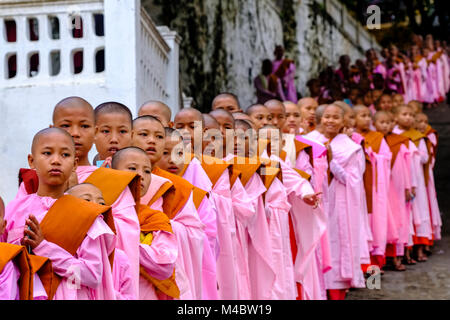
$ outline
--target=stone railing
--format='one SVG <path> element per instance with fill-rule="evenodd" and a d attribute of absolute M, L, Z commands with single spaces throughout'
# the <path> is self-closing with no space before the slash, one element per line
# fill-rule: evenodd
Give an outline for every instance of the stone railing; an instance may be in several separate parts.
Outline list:
<path fill-rule="evenodd" d="M 156 100 L 168 101 L 169 96 L 167 89 L 168 73 L 170 54 L 170 48 L 158 30 L 148 14 L 142 8 L 141 12 L 140 27 L 140 35 L 139 52 L 140 56 L 138 72 L 140 77 L 139 88 L 143 95 Z"/>

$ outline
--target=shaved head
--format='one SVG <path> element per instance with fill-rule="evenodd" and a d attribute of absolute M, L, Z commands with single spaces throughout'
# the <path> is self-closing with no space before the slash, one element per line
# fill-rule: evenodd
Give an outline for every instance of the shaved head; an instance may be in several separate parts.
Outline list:
<path fill-rule="evenodd" d="M 133 147 L 127 147 L 122 149 L 115 153 L 112 159 L 111 165 L 112 169 L 117 169 L 119 166 L 122 160 L 126 159 L 129 157 L 133 157 L 133 155 L 137 154 L 141 154 L 148 158 L 148 156 L 146 152 L 142 149 L 141 148 L 132 146 Z M 150 163 L 150 158 L 149 161 Z"/>
<path fill-rule="evenodd" d="M 164 126 L 162 122 L 157 118 L 153 116 L 149 115 L 144 115 L 146 116 L 141 116 L 133 120 L 133 127 L 135 127 L 137 123 L 139 123 L 141 121 L 149 121 L 157 123 L 162 126 L 163 129 L 164 127 Z"/>
<path fill-rule="evenodd" d="M 281 108 L 284 112 L 286 111 L 285 106 L 281 101 L 274 99 L 267 101 L 264 105 L 271 110 L 273 108 Z"/>
<path fill-rule="evenodd" d="M 337 101 L 333 102 L 333 104 L 338 106 L 342 109 L 343 109 L 345 113 L 349 112 L 353 110 L 350 105 L 349 105 L 343 101 Z"/>
<path fill-rule="evenodd" d="M 316 108 L 318 105 L 317 101 L 313 98 L 309 97 L 305 97 L 307 98 L 303 98 L 298 101 L 298 105 L 301 109 L 302 108 L 309 105 L 314 105 Z"/>
<path fill-rule="evenodd" d="M 319 124 L 321 123 L 321 119 L 326 107 L 328 106 L 325 104 L 318 106 L 315 112 L 316 118 L 316 123 Z"/>
<path fill-rule="evenodd" d="M 247 121 L 246 120 L 242 120 L 238 119 L 239 120 L 235 120 L 235 128 L 238 129 L 243 129 L 245 131 L 252 129 L 252 125 Z"/>
<path fill-rule="evenodd" d="M 225 116 L 231 118 L 234 122 L 234 118 L 233 116 L 230 112 L 223 109 L 218 109 L 210 112 L 209 115 L 215 118 L 219 116 Z"/>
<path fill-rule="evenodd" d="M 353 111 L 354 109 L 355 113 L 359 113 L 360 112 L 369 110 L 370 112 L 370 109 L 364 105 L 357 105 L 353 107 Z"/>
<path fill-rule="evenodd" d="M 332 107 L 333 107 L 337 108 L 341 110 L 342 117 L 344 117 L 346 112 L 345 113 L 345 109 L 341 106 L 337 104 L 333 103 L 332 104 L 326 105 L 326 107 L 324 109 L 324 114 L 326 110 Z"/>
<path fill-rule="evenodd" d="M 375 123 L 379 118 L 379 117 L 383 116 L 387 117 L 392 120 L 393 116 L 393 114 L 391 112 L 383 110 L 379 110 L 381 111 L 377 111 L 374 115 L 373 120 Z"/>
<path fill-rule="evenodd" d="M 35 135 L 32 142 L 31 153 L 34 154 L 36 146 L 39 144 L 41 138 L 45 136 L 52 135 L 62 135 L 66 137 L 70 140 L 70 142 L 69 146 L 73 151 L 75 154 L 75 146 L 74 141 L 71 135 L 66 131 L 62 129 L 54 127 L 50 128 L 47 128 L 40 131 Z"/>
<path fill-rule="evenodd" d="M 101 190 L 97 187 L 92 184 L 88 183 L 80 183 L 82 184 L 78 184 L 74 186 L 65 191 L 69 194 L 72 195 L 80 190 L 85 188 L 88 189 L 97 190 L 101 192 Z"/>
<path fill-rule="evenodd" d="M 74 97 L 69 97 L 64 99 L 57 103 L 57 104 L 54 109 L 52 117 L 53 121 L 53 123 L 55 123 L 58 116 L 58 113 L 63 109 L 69 109 L 82 108 L 86 110 L 92 115 L 92 119 L 94 119 L 94 110 L 91 104 L 84 99 L 80 97 Z"/>
<path fill-rule="evenodd" d="M 246 114 L 249 115 L 250 115 L 255 112 L 259 109 L 261 108 L 268 109 L 265 105 L 261 104 L 256 104 L 249 106 L 246 110 Z"/>
<path fill-rule="evenodd" d="M 160 101 L 153 100 L 145 102 L 139 109 L 138 114 L 139 117 L 149 115 L 154 116 L 162 119 L 158 119 L 163 123 L 165 127 L 170 123 L 172 116 L 172 112 L 169 106 L 162 102 Z"/>
<path fill-rule="evenodd" d="M 215 118 L 208 114 L 202 114 L 203 119 L 204 123 L 204 127 L 210 129 L 208 128 L 220 129 L 220 125 L 219 124 Z"/>
<path fill-rule="evenodd" d="M 226 92 L 220 94 L 215 97 L 212 103 L 212 110 L 223 109 L 228 111 L 232 113 L 237 112 L 241 110 L 240 104 L 238 98 L 235 94 Z"/>
<path fill-rule="evenodd" d="M 96 107 L 94 111 L 95 113 L 95 118 L 96 122 L 101 115 L 106 114 L 116 113 L 126 115 L 128 119 L 129 118 L 131 124 L 133 116 L 131 112 L 128 107 L 123 104 L 116 102 L 109 102 L 101 104 L 100 105 Z"/>
<path fill-rule="evenodd" d="M 202 121 L 203 126 L 203 118 L 202 113 L 198 110 L 194 108 L 189 108 L 191 107 L 187 108 L 184 108 L 182 109 L 176 114 L 174 122 L 176 122 L 175 123 L 179 121 L 184 117 L 191 117 L 197 121 Z"/>
<path fill-rule="evenodd" d="M 237 112 L 232 114 L 234 119 L 236 120 L 240 120 L 251 121 L 251 119 L 249 115 L 243 112 Z"/>

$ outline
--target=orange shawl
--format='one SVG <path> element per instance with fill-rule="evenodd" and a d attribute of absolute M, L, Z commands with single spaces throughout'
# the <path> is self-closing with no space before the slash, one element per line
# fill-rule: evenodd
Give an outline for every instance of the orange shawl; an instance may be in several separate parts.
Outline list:
<path fill-rule="evenodd" d="M 140 203 L 140 177 L 135 173 L 126 171 L 122 171 L 106 168 L 100 168 L 95 171 L 86 179 L 85 183 L 89 183 L 99 188 L 102 192 L 106 205 L 111 206 L 118 198 L 128 185 L 136 203 Z"/>
<path fill-rule="evenodd" d="M 189 199 L 191 192 L 193 192 L 194 186 L 184 179 L 176 175 L 170 173 L 157 167 L 154 167 L 152 172 L 156 175 L 160 176 L 169 180 L 173 183 L 173 186 L 166 191 L 163 195 L 163 210 L 166 215 L 171 219 L 175 217 L 178 212 L 182 209 Z"/>
<path fill-rule="evenodd" d="M 141 231 L 142 233 L 147 234 L 151 232 L 158 231 L 162 230 L 171 233 L 173 233 L 169 218 L 164 213 L 141 204 L 137 205 L 137 210 Z M 156 289 L 162 292 L 171 297 L 179 299 L 180 292 L 175 279 L 175 270 L 170 278 L 164 280 L 160 280 L 153 277 L 149 275 L 145 269 L 141 265 L 140 270 L 140 275 L 155 286 Z"/>
<path fill-rule="evenodd" d="M 26 247 L 5 243 L 0 243 L 0 273 L 2 273 L 4 268 L 8 262 L 13 261 L 20 271 L 19 286 L 19 290 L 20 300 L 32 300 L 33 298 L 32 279 L 31 272 L 27 257 L 27 252 L 25 248 Z"/>
<path fill-rule="evenodd" d="M 369 213 L 372 213 L 373 209 L 373 167 L 369 157 L 365 151 L 366 167 L 363 178 L 366 195 L 367 208 Z M 362 133 L 362 135 L 364 138 L 364 144 L 363 146 L 366 150 L 370 146 L 374 153 L 378 153 L 381 145 L 381 143 L 384 137 L 380 132 L 372 131 L 368 131 L 370 132 Z M 375 186 L 377 180 L 376 171 L 375 173 Z"/>
<path fill-rule="evenodd" d="M 398 134 L 390 133 L 385 138 L 388 145 L 392 153 L 391 168 L 392 168 L 395 163 L 396 158 L 399 152 L 402 145 L 404 145 L 408 147 L 407 143 L 409 139 L 408 138 Z"/>
<path fill-rule="evenodd" d="M 110 207 L 96 204 L 79 199 L 70 195 L 65 195 L 56 201 L 49 210 L 40 224 L 41 229 L 45 239 L 50 242 L 54 243 L 64 249 L 74 256 L 79 247 L 86 236 L 88 231 L 98 216 L 109 211 Z M 54 274 L 54 282 L 51 286 L 56 290 L 61 279 L 58 275 Z M 53 295 L 48 298 L 52 299 Z"/>

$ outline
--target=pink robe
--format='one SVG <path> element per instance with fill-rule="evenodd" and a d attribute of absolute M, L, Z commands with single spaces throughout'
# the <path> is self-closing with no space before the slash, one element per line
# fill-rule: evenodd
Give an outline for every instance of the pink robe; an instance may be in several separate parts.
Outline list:
<path fill-rule="evenodd" d="M 132 285 L 132 281 L 130 267 L 130 263 L 127 256 L 123 251 L 119 249 L 115 249 L 114 255 L 113 270 L 114 287 L 116 295 L 116 300 L 138 300 L 134 293 Z"/>
<path fill-rule="evenodd" d="M 131 265 L 130 271 L 132 272 L 132 285 L 135 297 L 138 297 L 139 271 L 139 229 L 139 223 L 136 212 L 134 207 L 135 205 L 134 199 L 128 187 L 127 187 L 111 207 L 116 230 L 116 247 L 124 251 L 127 255 Z M 76 170 L 79 183 L 83 183 L 94 171 L 98 169 L 96 166 L 79 166 Z M 22 182 L 17 193 L 15 200 L 27 195 L 24 184 Z M 105 284 L 109 289 L 110 284 Z M 116 282 L 114 285 L 119 286 Z"/>
<path fill-rule="evenodd" d="M 132 277 L 132 285 L 135 297 L 139 297 L 139 254 L 140 232 L 139 221 L 136 212 L 134 198 L 128 186 L 125 189 L 115 202 L 111 205 L 116 231 L 116 247 L 124 252 L 128 257 L 131 267 L 130 269 Z M 78 182 L 82 183 L 98 168 L 94 166 L 81 166 L 77 168 Z"/>
<path fill-rule="evenodd" d="M 231 189 L 232 202 L 233 210 L 235 217 L 237 242 L 236 255 L 237 278 L 238 300 L 251 300 L 250 277 L 248 252 L 249 236 L 247 227 L 254 217 L 256 213 L 253 203 L 261 194 L 256 193 L 248 194 L 239 177 L 237 178 Z"/>
<path fill-rule="evenodd" d="M 372 249 L 373 236 L 372 233 L 367 205 L 366 199 L 366 195 L 365 191 L 360 193 L 361 200 L 363 203 L 360 209 L 362 214 L 362 220 L 361 237 L 360 250 L 361 264 L 371 264 L 370 252 Z M 361 146 L 365 138 L 360 134 L 356 132 L 353 132 L 351 138 L 355 143 Z M 364 185 L 362 185 L 362 189 L 364 190 Z"/>
<path fill-rule="evenodd" d="M 294 266 L 290 242 L 289 231 L 289 210 L 291 209 L 286 192 L 286 188 L 278 178 L 275 178 L 265 194 L 265 204 L 266 212 L 269 216 L 269 229 L 271 238 L 272 250 L 274 262 L 274 267 L 276 271 L 276 277 L 272 292 L 272 300 L 295 300 L 298 294 L 294 277 Z"/>
<path fill-rule="evenodd" d="M 365 167 L 365 158 L 361 146 L 357 145 L 347 136 L 339 133 L 330 143 L 333 153 L 333 158 L 330 164 L 330 170 L 334 176 L 328 188 L 324 188 L 324 208 L 328 214 L 329 224 L 328 223 L 331 249 L 332 268 L 325 276 L 327 289 L 346 289 L 351 287 L 364 288 L 365 283 L 361 267 L 361 230 L 363 225 L 361 208 L 365 207 L 361 193 L 363 192 L 362 179 Z"/>
<path fill-rule="evenodd" d="M 210 193 L 210 197 L 217 211 L 217 235 L 219 251 L 217 262 L 217 279 L 219 300 L 234 300 L 238 299 L 238 289 L 237 250 L 238 246 L 237 242 L 236 225 L 232 201 L 229 171 L 225 170 L 219 178 Z"/>
<path fill-rule="evenodd" d="M 327 158 L 327 150 L 324 144 L 328 142 L 327 138 L 317 130 L 315 130 L 302 137 L 304 141 L 300 140 L 300 141 L 311 144 L 313 148 L 314 166 L 314 182 L 313 186 L 316 193 L 323 192 L 324 182 L 327 178 L 328 163 Z M 319 273 L 319 277 L 321 289 L 326 300 L 326 292 L 324 276 L 323 275 L 331 269 L 331 259 L 329 237 L 327 228 L 322 236 L 320 245 L 317 250 L 317 256 L 318 264 L 321 266 L 322 274 Z M 324 209 L 322 200 L 321 207 L 328 222 L 327 213 Z"/>
<path fill-rule="evenodd" d="M 412 174 L 412 186 L 416 188 L 416 196 L 411 205 L 412 213 L 412 219 L 416 237 L 423 237 L 432 240 L 432 232 L 429 202 L 425 184 L 423 165 L 428 161 L 428 153 L 425 141 L 421 139 L 418 147 L 411 141 L 409 141 L 409 149 L 411 153 L 411 166 L 410 171 Z M 392 131 L 397 134 L 401 134 L 403 131 L 397 127 Z"/>
<path fill-rule="evenodd" d="M 390 214 L 388 214 L 388 183 L 390 179 L 390 166 L 392 154 L 385 140 L 383 139 L 377 154 L 369 146 L 366 150 L 372 165 L 372 175 L 373 179 L 372 190 L 372 208 L 373 212 L 370 212 L 370 224 L 373 238 L 371 255 L 384 256 L 388 237 L 394 242 L 398 239 L 398 235 L 395 230 L 389 227 L 389 231 L 393 234 L 388 235 L 388 225 L 392 223 L 392 219 Z"/>
<path fill-rule="evenodd" d="M 188 277 L 182 266 L 177 268 L 177 264 L 179 265 L 178 260 L 175 265 L 175 279 L 178 287 L 180 291 L 180 299 L 188 300 L 193 300 L 193 291 L 192 286 Z M 171 183 L 169 179 L 153 174 L 152 173 L 151 183 L 147 192 L 140 200 L 142 205 L 147 205 L 153 197 L 164 184 L 168 182 Z M 163 211 L 163 198 L 159 197 L 150 207 L 155 210 Z M 142 284 L 147 288 L 148 295 L 152 295 L 151 294 L 150 286 L 146 283 Z M 170 299 L 163 295 L 159 296 L 160 300 Z M 177 253 L 178 251 L 178 238 L 182 237 L 183 233 L 179 237 L 175 234 L 177 241 Z M 147 280 L 141 278 L 140 281 L 142 283 Z M 154 299 L 156 296 L 156 291 L 153 297 Z"/>
<path fill-rule="evenodd" d="M 205 196 L 198 209 L 198 212 L 200 219 L 205 226 L 205 233 L 207 237 L 203 249 L 203 257 L 202 278 L 203 292 L 202 296 L 204 300 L 217 300 L 218 298 L 216 270 L 216 250 L 218 250 L 217 243 L 217 209 L 214 204 L 208 196 Z M 187 180 L 196 187 L 210 193 L 212 189 L 212 183 L 207 174 L 202 167 L 200 162 L 197 158 L 193 158 L 189 164 L 183 176 L 183 178 Z"/>
<path fill-rule="evenodd" d="M 430 209 L 433 235 L 434 240 L 441 240 L 441 233 L 442 221 L 436 193 L 433 170 L 435 162 L 435 159 L 433 159 L 429 167 L 429 176 L 427 188 L 427 194 L 428 196 Z M 437 144 L 437 139 L 435 133 L 431 133 L 427 136 L 430 141 L 435 148 Z"/>
<path fill-rule="evenodd" d="M 20 300 L 19 291 L 19 286 L 18 282 L 20 277 L 20 272 L 18 268 L 13 261 L 9 261 L 5 266 L 0 274 L 0 300 Z"/>
<path fill-rule="evenodd" d="M 160 280 L 164 280 L 170 278 L 174 270 L 178 255 L 178 248 L 176 235 L 165 231 L 155 231 L 153 234 L 153 239 L 151 245 L 140 243 L 140 265 L 144 268 L 148 275 Z M 141 275 L 139 285 L 139 300 L 158 300 L 159 298 L 153 285 Z"/>
<path fill-rule="evenodd" d="M 202 261 L 205 238 L 204 225 L 199 218 L 198 213 L 193 201 L 192 191 L 189 198 L 184 206 L 175 216 L 171 221 L 172 228 L 177 240 L 178 248 L 178 255 L 175 267 L 175 276 L 180 292 L 180 300 L 198 300 L 202 299 Z M 152 205 L 151 208 L 154 209 L 158 206 Z"/>
<path fill-rule="evenodd" d="M 436 86 L 438 97 L 438 101 L 442 101 L 446 96 L 447 91 L 445 87 L 444 76 L 444 66 L 441 58 L 442 54 L 440 58 L 436 60 L 436 72 L 435 70 L 436 76 Z"/>
<path fill-rule="evenodd" d="M 427 60 L 425 57 L 420 60 L 418 64 L 420 68 L 422 80 L 422 98 L 420 101 L 428 103 L 432 103 L 434 100 L 434 93 L 431 77 L 429 77 Z"/>
<path fill-rule="evenodd" d="M 252 203 L 256 213 L 252 220 L 247 227 L 249 237 L 248 250 L 251 293 L 252 300 L 271 300 L 273 287 L 276 277 L 276 271 L 274 267 L 274 261 L 270 239 L 271 239 L 267 213 L 266 214 L 262 194 L 266 189 L 258 173 L 254 173 L 245 186 L 247 192 L 253 200 Z M 257 193 L 261 196 L 254 197 Z"/>
<path fill-rule="evenodd" d="M 323 261 L 323 249 L 328 250 L 328 246 L 326 233 L 327 227 L 327 218 L 321 206 L 315 209 L 303 202 L 303 196 L 314 194 L 315 192 L 308 180 L 304 179 L 295 171 L 289 168 L 287 164 L 280 160 L 283 179 L 283 185 L 285 186 L 289 204 L 291 205 L 290 213 L 291 217 L 298 250 L 295 258 L 294 271 L 295 281 L 302 285 L 302 299 L 307 300 L 325 300 L 326 296 L 323 285 L 323 273 L 324 269 L 321 261 Z M 272 156 L 275 161 L 276 157 Z"/>
<path fill-rule="evenodd" d="M 412 69 L 412 82 L 411 86 L 412 98 L 413 100 L 424 101 L 424 78 L 422 69 L 421 64 L 425 63 L 426 64 L 425 60 L 423 58 L 417 63 L 418 67 L 417 69 Z"/>
<path fill-rule="evenodd" d="M 323 275 L 330 267 L 329 242 L 326 228 L 322 233 L 321 240 L 314 250 L 315 252 L 310 265 L 303 274 L 296 278 L 304 278 L 301 282 L 304 288 L 302 294 L 304 300 L 326 300 L 326 292 Z M 299 154 L 293 166 L 287 161 L 285 163 L 305 172 L 311 176 L 311 184 L 316 192 L 321 192 L 320 184 L 323 178 L 323 174 L 328 166 L 326 159 L 326 147 L 320 142 L 316 141 L 312 138 L 303 136 L 297 136 L 296 139 L 301 142 L 311 145 L 313 150 L 314 168 L 311 164 L 309 155 L 303 149 Z M 301 201 L 298 205 L 302 210 L 311 214 L 317 214 L 313 211 L 321 210 L 322 220 L 322 225 L 327 226 L 326 217 L 321 207 L 315 210 L 305 204 Z M 315 131 L 320 135 L 315 129 L 312 133 L 313 136 Z M 322 167 L 325 162 L 327 167 Z M 318 163 L 314 163 L 317 159 Z"/>
<path fill-rule="evenodd" d="M 392 239 L 388 239 L 388 243 L 392 243 L 396 245 L 396 256 L 404 256 L 404 247 L 408 245 L 411 234 L 410 221 L 410 211 L 406 203 L 405 192 L 406 189 L 411 189 L 410 157 L 410 153 L 408 149 L 405 145 L 402 145 L 398 153 L 391 171 L 389 183 L 389 193 L 388 191 L 389 198 L 388 205 L 389 203 L 388 209 L 394 220 L 394 227 L 398 234 L 398 239 L 395 243 Z"/>
<path fill-rule="evenodd" d="M 295 85 L 295 81 L 296 69 L 295 63 L 291 63 L 289 67 L 286 71 L 286 72 L 285 76 L 281 79 L 280 80 L 285 84 L 284 93 L 286 99 L 291 102 L 296 103 L 298 102 L 297 94 L 297 90 Z M 278 69 L 284 59 L 280 59 L 282 60 L 274 60 L 273 63 L 273 73 L 275 73 Z"/>
<path fill-rule="evenodd" d="M 429 90 L 430 95 L 429 99 L 433 99 L 432 100 L 431 102 L 435 102 L 439 99 L 438 84 L 438 78 L 437 74 L 436 65 L 435 63 L 430 61 L 427 66 L 427 77 L 426 81 L 427 85 L 427 89 Z M 434 52 L 430 52 L 427 58 L 430 60 L 434 54 Z M 429 102 L 431 101 L 426 101 Z"/>
<path fill-rule="evenodd" d="M 55 244 L 44 240 L 32 251 L 36 254 L 51 259 L 54 272 L 63 278 L 54 296 L 54 300 L 86 300 L 101 299 L 112 300 L 116 298 L 112 285 L 111 265 L 107 263 L 110 252 L 114 245 L 114 234 L 104 221 L 101 215 L 94 222 L 88 231 L 86 236 L 74 256 Z M 5 217 L 8 222 L 6 232 L 7 242 L 19 245 L 24 235 L 25 222 L 31 211 L 40 223 L 56 200 L 31 194 L 18 200 L 14 200 L 7 205 Z M 105 275 L 109 275 L 109 290 L 104 290 L 105 282 Z"/>

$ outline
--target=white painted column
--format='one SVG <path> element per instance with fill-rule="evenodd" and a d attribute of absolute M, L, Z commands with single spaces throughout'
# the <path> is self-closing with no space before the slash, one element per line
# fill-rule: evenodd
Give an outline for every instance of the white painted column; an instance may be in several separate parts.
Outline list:
<path fill-rule="evenodd" d="M 137 69 L 139 61 L 138 46 L 138 39 L 140 39 L 140 0 L 106 0 L 104 4 L 105 38 L 105 67 L 107 86 L 111 93 L 110 99 L 123 103 L 129 107 L 133 114 L 136 114 L 138 89 L 137 88 Z"/>
<path fill-rule="evenodd" d="M 176 31 L 172 31 L 165 27 L 158 27 L 158 30 L 170 48 L 169 57 L 169 61 L 166 82 L 166 91 L 169 94 L 168 103 L 174 114 L 178 112 L 181 107 L 179 83 L 179 45 L 182 39 L 177 33 Z"/>

